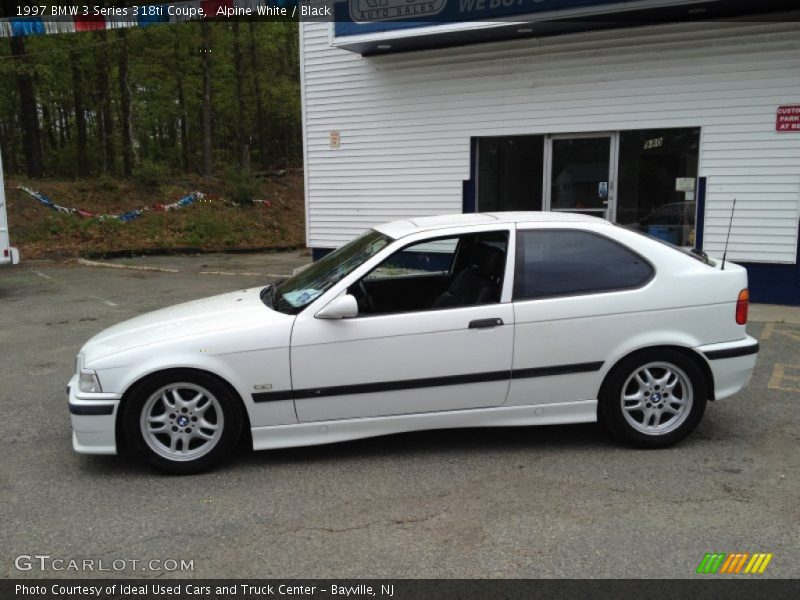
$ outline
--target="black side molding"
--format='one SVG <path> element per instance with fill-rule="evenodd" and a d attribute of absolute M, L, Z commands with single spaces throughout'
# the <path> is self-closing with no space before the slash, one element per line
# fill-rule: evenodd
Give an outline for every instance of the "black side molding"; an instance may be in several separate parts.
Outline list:
<path fill-rule="evenodd" d="M 114 404 L 82 405 L 69 403 L 69 411 L 71 414 L 84 416 L 93 415 L 112 415 L 114 408 Z"/>
<path fill-rule="evenodd" d="M 577 373 L 599 371 L 603 365 L 603 361 L 598 362 L 581 363 L 544 367 L 525 369 L 517 369 L 512 371 L 512 379 L 517 379 Z"/>
<path fill-rule="evenodd" d="M 717 350 L 706 352 L 704 353 L 707 359 L 712 360 L 731 358 L 751 355 L 759 353 L 759 344 L 756 343 L 751 345 L 741 347 Z"/>
<path fill-rule="evenodd" d="M 294 395 L 292 390 L 281 390 L 282 391 L 252 393 L 253 402 L 266 402 L 288 400 L 293 400 Z"/>
<path fill-rule="evenodd" d="M 539 377 L 597 371 L 604 365 L 603 361 L 542 367 L 509 371 L 496 371 L 427 378 L 357 384 L 304 389 L 257 393 L 252 394 L 253 402 L 264 402 L 325 397 L 366 393 L 373 393 L 475 383 Z"/>

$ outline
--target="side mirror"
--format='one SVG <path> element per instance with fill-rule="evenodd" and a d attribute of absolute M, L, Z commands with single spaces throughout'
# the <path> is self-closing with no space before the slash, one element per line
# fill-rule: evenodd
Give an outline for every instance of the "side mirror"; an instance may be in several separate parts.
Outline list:
<path fill-rule="evenodd" d="M 349 294 L 344 294 L 336 298 L 318 312 L 314 317 L 324 319 L 338 319 L 353 318 L 358 316 L 358 305 L 355 297 Z"/>

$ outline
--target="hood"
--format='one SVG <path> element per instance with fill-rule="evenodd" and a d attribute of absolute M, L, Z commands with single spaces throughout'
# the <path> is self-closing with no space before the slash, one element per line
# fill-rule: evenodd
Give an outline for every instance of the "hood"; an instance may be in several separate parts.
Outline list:
<path fill-rule="evenodd" d="M 259 299 L 262 286 L 197 300 L 154 311 L 114 325 L 91 338 L 81 349 L 88 367 L 90 362 L 121 352 L 152 345 L 242 328 L 251 328 L 294 317 L 270 309 Z"/>

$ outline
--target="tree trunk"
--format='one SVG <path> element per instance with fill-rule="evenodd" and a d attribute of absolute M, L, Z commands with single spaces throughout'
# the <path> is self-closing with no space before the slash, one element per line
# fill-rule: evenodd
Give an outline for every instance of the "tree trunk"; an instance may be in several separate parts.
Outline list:
<path fill-rule="evenodd" d="M 260 66 L 257 57 L 255 34 L 255 24 L 253 20 L 249 20 L 251 70 L 253 81 L 256 110 L 257 139 L 259 155 L 259 163 L 262 168 L 266 168 L 267 164 L 266 138 L 264 113 L 262 96 L 259 73 Z"/>
<path fill-rule="evenodd" d="M 17 84 L 20 101 L 20 114 L 23 131 L 23 147 L 26 163 L 26 170 L 28 177 L 38 178 L 43 176 L 43 167 L 38 112 L 32 75 L 28 73 L 24 37 L 12 37 L 10 42 L 12 55 L 15 61 L 17 69 Z"/>
<path fill-rule="evenodd" d="M 133 174 L 134 158 L 132 127 L 131 92 L 129 82 L 129 73 L 128 38 L 126 29 L 120 27 L 118 31 L 119 41 L 119 58 L 118 63 L 120 96 L 122 143 L 124 176 L 129 177 Z"/>
<path fill-rule="evenodd" d="M 245 109 L 243 83 L 244 78 L 243 59 L 240 40 L 240 29 L 238 21 L 233 21 L 233 27 L 234 45 L 233 47 L 237 102 L 237 140 L 240 164 L 243 168 L 249 164 L 248 150 L 249 146 L 246 138 L 245 125 Z"/>
<path fill-rule="evenodd" d="M 42 125 L 45 135 L 44 140 L 46 143 L 46 147 L 52 152 L 58 148 L 58 144 L 56 136 L 56 128 L 52 116 L 52 105 L 46 101 L 42 101 Z"/>
<path fill-rule="evenodd" d="M 103 150 L 103 171 L 109 173 L 114 171 L 115 163 L 115 148 L 113 134 L 113 121 L 112 96 L 110 86 L 110 67 L 108 54 L 104 52 L 100 54 L 98 62 L 98 78 L 100 113 L 100 120 L 99 127 L 101 134 L 101 142 Z M 98 38 L 104 43 L 107 39 L 106 30 L 98 31 Z"/>
<path fill-rule="evenodd" d="M 189 171 L 189 142 L 187 118 L 187 113 L 183 80 L 183 70 L 185 66 L 181 59 L 180 50 L 180 45 L 178 35 L 178 28 L 174 27 L 175 36 L 173 47 L 173 57 L 174 61 L 173 70 L 176 80 L 177 95 L 180 123 L 181 166 L 184 172 Z"/>
<path fill-rule="evenodd" d="M 76 161 L 77 173 L 79 177 L 87 177 L 90 171 L 89 167 L 86 112 L 83 89 L 83 75 L 77 51 L 70 51 L 70 62 L 72 74 L 73 96 L 75 117 L 77 136 L 76 143 Z"/>
<path fill-rule="evenodd" d="M 202 175 L 207 178 L 211 176 L 212 168 L 212 137 L 211 139 L 212 119 L 211 88 L 211 52 L 212 44 L 210 23 L 204 19 L 200 24 L 201 30 L 202 78 L 202 119 L 203 141 L 203 171 Z"/>

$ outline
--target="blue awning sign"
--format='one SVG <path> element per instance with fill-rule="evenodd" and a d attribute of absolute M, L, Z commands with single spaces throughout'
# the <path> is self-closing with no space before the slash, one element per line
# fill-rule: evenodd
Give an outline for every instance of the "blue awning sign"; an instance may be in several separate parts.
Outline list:
<path fill-rule="evenodd" d="M 447 0 L 350 0 L 349 4 L 351 20 L 355 22 L 371 22 L 434 16 L 441 13 L 447 4 Z"/>

